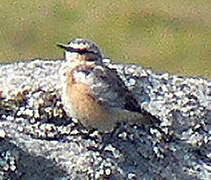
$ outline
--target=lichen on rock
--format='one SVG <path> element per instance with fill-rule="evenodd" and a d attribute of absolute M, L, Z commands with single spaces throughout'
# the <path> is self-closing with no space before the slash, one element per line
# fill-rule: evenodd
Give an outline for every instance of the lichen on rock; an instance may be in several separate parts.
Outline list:
<path fill-rule="evenodd" d="M 185 77 L 163 73 L 157 73 L 137 65 L 127 64 L 116 64 L 106 60 L 107 66 L 116 70 L 128 88 L 136 97 L 142 108 L 159 118 L 159 123 L 139 125 L 130 123 L 117 124 L 115 129 L 111 132 L 107 133 L 100 132 L 96 129 L 87 129 L 81 125 L 79 121 L 68 116 L 64 110 L 61 98 L 61 84 L 60 69 L 65 61 L 61 60 L 45 60 L 37 59 L 30 61 L 25 61 L 9 64 L 1 64 L 0 70 L 0 179 L 104 179 L 108 178 L 113 179 L 210 179 L 211 175 L 210 157 L 211 136 L 211 80 L 197 77 Z"/>

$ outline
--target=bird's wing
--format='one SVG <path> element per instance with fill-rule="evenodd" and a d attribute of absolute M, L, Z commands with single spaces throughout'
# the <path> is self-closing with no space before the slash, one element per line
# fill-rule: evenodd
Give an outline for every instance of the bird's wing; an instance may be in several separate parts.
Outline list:
<path fill-rule="evenodd" d="M 137 101 L 133 96 L 124 83 L 120 78 L 115 70 L 109 69 L 108 67 L 104 66 L 96 66 L 97 67 L 94 67 L 92 77 L 94 81 L 92 86 L 91 87 L 91 95 L 92 93 L 94 97 L 96 97 L 98 102 L 105 106 L 113 107 L 117 107 L 119 108 L 129 110 L 127 111 L 140 112 L 141 114 L 141 109 Z"/>

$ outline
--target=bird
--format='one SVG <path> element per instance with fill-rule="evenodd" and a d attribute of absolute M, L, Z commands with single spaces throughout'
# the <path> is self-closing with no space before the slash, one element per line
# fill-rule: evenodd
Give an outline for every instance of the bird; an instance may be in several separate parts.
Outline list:
<path fill-rule="evenodd" d="M 147 121 L 153 117 L 152 115 L 141 108 L 138 102 L 126 86 L 115 70 L 108 67 L 103 63 L 103 58 L 105 58 L 101 50 L 96 43 L 90 40 L 79 38 L 71 40 L 68 44 L 58 43 L 56 45 L 65 50 L 64 55 L 65 62 L 61 71 L 62 79 L 62 100 L 66 112 L 72 117 L 79 120 L 82 125 L 89 128 L 95 128 L 101 131 L 111 131 L 117 123 L 126 122 L 135 122 L 142 123 Z"/>

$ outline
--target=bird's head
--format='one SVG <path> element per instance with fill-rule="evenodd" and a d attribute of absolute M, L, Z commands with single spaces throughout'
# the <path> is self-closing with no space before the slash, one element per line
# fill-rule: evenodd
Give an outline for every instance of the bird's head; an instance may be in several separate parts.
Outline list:
<path fill-rule="evenodd" d="M 65 49 L 65 59 L 68 61 L 80 61 L 77 63 L 95 64 L 101 64 L 102 62 L 103 54 L 100 48 L 92 41 L 84 39 L 78 38 L 75 39 L 71 41 L 67 44 L 58 43 L 57 46 L 59 46 L 61 48 Z"/>

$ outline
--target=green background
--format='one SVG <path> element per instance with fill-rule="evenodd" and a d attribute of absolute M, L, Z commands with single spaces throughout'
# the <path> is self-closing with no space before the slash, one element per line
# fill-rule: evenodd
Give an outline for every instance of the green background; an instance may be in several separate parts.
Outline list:
<path fill-rule="evenodd" d="M 106 56 L 118 62 L 133 63 L 141 64 L 146 67 L 151 67 L 156 71 L 166 71 L 178 74 L 211 77 L 211 0 L 120 0 L 116 1 L 112 0 L 74 0 L 0 0 L 0 62 L 8 62 L 34 58 L 38 57 L 50 59 L 63 58 L 63 53 L 61 49 L 57 48 L 55 44 L 58 42 L 66 43 L 72 39 L 77 37 L 81 37 L 93 40 L 100 46 Z"/>

